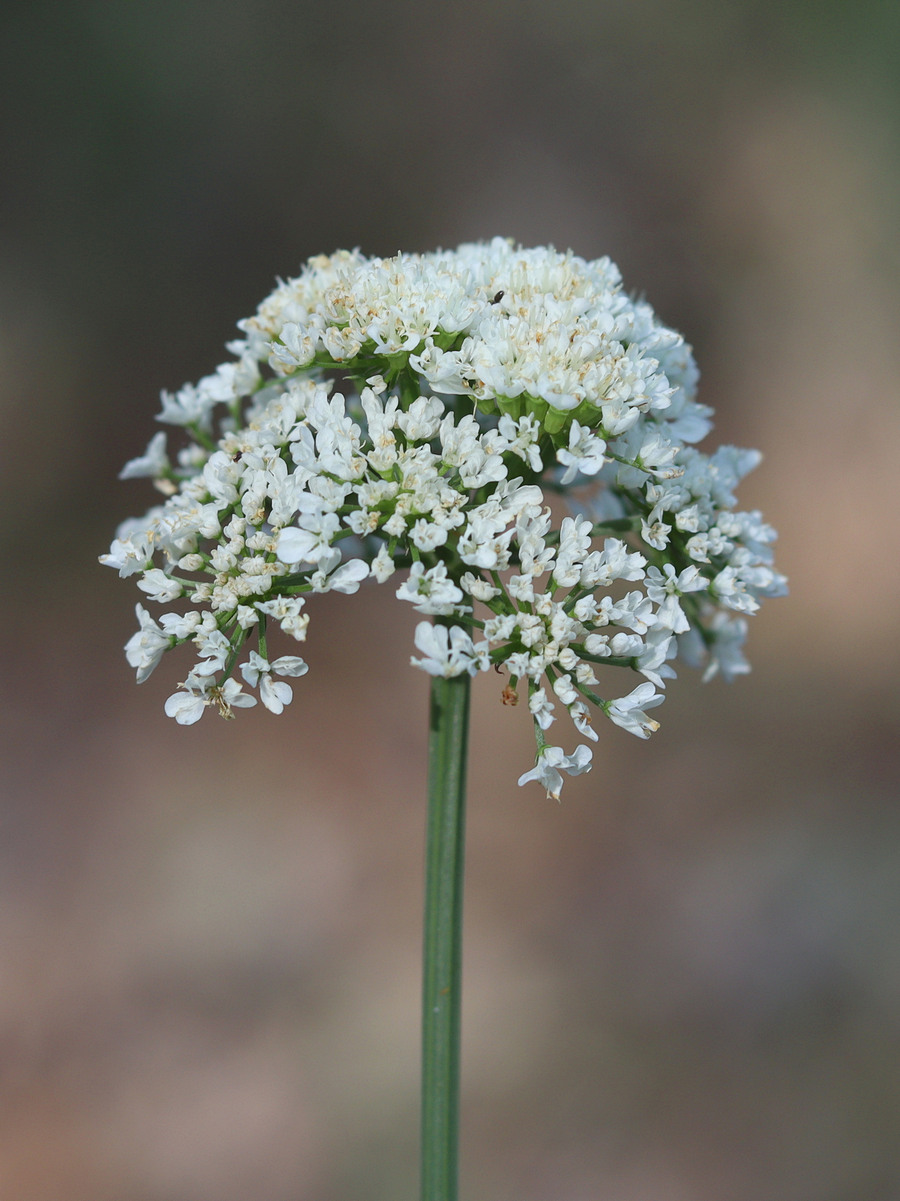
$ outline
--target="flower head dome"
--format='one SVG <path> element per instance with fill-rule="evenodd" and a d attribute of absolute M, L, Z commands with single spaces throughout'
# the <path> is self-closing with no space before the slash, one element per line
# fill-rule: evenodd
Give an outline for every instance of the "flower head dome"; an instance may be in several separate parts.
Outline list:
<path fill-rule="evenodd" d="M 173 607 L 156 618 L 138 604 L 139 629 L 125 647 L 128 661 L 145 680 L 168 649 L 188 641 L 198 660 L 165 708 L 178 722 L 191 725 L 210 705 L 226 716 L 259 700 L 277 714 L 293 699 L 285 679 L 306 673 L 306 663 L 293 654 L 270 659 L 266 639 L 273 626 L 299 642 L 308 636 L 304 597 L 311 592 L 355 592 L 366 579 L 386 583 L 426 618 L 416 627 L 414 665 L 433 675 L 452 676 L 498 668 L 507 676 L 501 699 L 514 705 L 522 693 L 537 731 L 538 764 L 525 774 L 558 797 L 562 776 L 590 769 L 590 748 L 582 743 L 570 755 L 545 740 L 559 710 L 565 710 L 582 738 L 597 739 L 590 717 L 598 711 L 642 738 L 658 727 L 648 712 L 660 704 L 677 654 L 727 678 L 749 670 L 741 651 L 747 620 L 764 597 L 783 594 L 786 581 L 771 567 L 774 532 L 757 513 L 735 511 L 734 487 L 760 456 L 727 446 L 708 456 L 694 447 L 710 429 L 710 410 L 696 402 L 697 372 L 689 346 L 644 304 L 627 296 L 615 265 L 497 239 L 448 251 L 381 259 L 344 251 L 312 259 L 298 277 L 281 284 L 240 327 L 230 361 L 195 384 L 163 396 L 160 420 L 182 430 L 181 446 L 170 457 L 163 432 L 121 474 L 153 477 L 165 501 L 122 527 L 103 562 L 136 581 L 151 602 Z M 567 500 L 571 514 L 555 522 L 553 497 Z M 614 666 L 638 674 L 624 694 Z"/>

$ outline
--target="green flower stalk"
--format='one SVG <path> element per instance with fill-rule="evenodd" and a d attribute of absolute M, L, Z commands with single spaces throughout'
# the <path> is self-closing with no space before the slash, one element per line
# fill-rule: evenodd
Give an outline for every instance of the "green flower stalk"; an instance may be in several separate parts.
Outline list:
<path fill-rule="evenodd" d="M 457 1196 L 462 930 L 465 833 L 465 797 L 470 680 L 467 674 L 448 679 L 436 676 L 431 685 L 423 963 L 421 1162 L 421 1201 L 449 1201 Z"/>

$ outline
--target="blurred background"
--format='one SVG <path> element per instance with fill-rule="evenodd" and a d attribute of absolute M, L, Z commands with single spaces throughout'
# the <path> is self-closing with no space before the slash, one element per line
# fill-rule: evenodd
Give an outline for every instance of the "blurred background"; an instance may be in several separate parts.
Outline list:
<path fill-rule="evenodd" d="M 567 783 L 560 806 L 515 783 L 534 753 L 526 714 L 499 705 L 499 681 L 476 681 L 470 785 L 464 1021 L 462 1195 L 469 1201 L 895 1201 L 900 1195 L 900 813 L 898 809 L 898 520 L 900 6 L 883 0 L 805 4 L 748 0 L 516 1 L 162 1 L 146 3 L 9 1 L 0 46 L 3 185 L 0 258 L 5 646 L 0 881 L 0 1199 L 13 1201 L 396 1201 L 416 1193 L 419 971 L 427 678 L 407 667 L 416 615 L 379 587 L 314 606 L 307 675 L 281 719 L 259 710 L 180 729 L 161 710 L 179 675 L 175 655 L 139 690 L 120 650 L 134 628 L 135 585 L 96 565 L 121 519 L 154 503 L 148 483 L 115 478 L 157 429 L 158 393 L 213 370 L 238 319 L 312 254 L 349 246 L 384 255 L 499 235 L 616 260 L 626 281 L 694 344 L 721 440 L 763 448 L 765 460 L 740 493 L 781 531 L 777 560 L 792 588 L 751 622 L 752 675 L 730 687 L 681 674 L 649 744 L 605 727 L 592 774 Z"/>

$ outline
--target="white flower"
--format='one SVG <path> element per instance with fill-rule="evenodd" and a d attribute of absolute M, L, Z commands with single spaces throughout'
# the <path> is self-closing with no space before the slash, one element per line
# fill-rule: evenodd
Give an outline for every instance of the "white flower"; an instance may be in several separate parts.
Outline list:
<path fill-rule="evenodd" d="M 659 723 L 647 717 L 645 710 L 663 703 L 664 695 L 656 693 L 652 682 L 646 682 L 640 685 L 625 697 L 607 703 L 605 710 L 610 719 L 625 730 L 645 739 L 659 728 Z"/>
<path fill-rule="evenodd" d="M 557 460 L 567 468 L 560 482 L 565 485 L 571 482 L 579 473 L 590 476 L 597 474 L 605 463 L 604 453 L 607 447 L 605 441 L 592 433 L 590 429 L 581 426 L 574 419 L 570 427 L 569 446 L 557 451 Z"/>
<path fill-rule="evenodd" d="M 216 628 L 216 622 L 212 613 L 191 610 L 184 614 L 169 613 L 161 615 L 160 624 L 167 634 L 176 639 L 182 641 L 192 637 L 203 629 L 210 631 Z"/>
<path fill-rule="evenodd" d="M 232 643 L 220 629 L 213 629 L 212 631 L 202 630 L 195 636 L 194 641 L 198 648 L 200 662 L 196 665 L 192 674 L 196 676 L 209 677 L 213 676 L 223 669 L 232 651 Z"/>
<path fill-rule="evenodd" d="M 547 746 L 540 752 L 535 768 L 519 776 L 518 785 L 522 786 L 531 781 L 539 782 L 545 787 L 548 798 L 559 800 L 563 783 L 562 772 L 574 776 L 591 770 L 591 750 L 586 746 L 580 744 L 572 755 L 566 756 L 561 747 Z"/>
<path fill-rule="evenodd" d="M 209 701 L 208 694 L 201 690 L 191 690 L 187 689 L 172 694 L 166 701 L 164 708 L 167 716 L 174 718 L 179 725 L 190 725 L 196 723 L 202 716 Z"/>
<path fill-rule="evenodd" d="M 410 532 L 410 539 L 420 552 L 429 552 L 446 543 L 448 535 L 448 530 L 433 522 L 429 522 L 424 519 L 419 519 L 413 526 Z"/>
<path fill-rule="evenodd" d="M 417 649 L 423 653 L 424 659 L 411 658 L 412 665 L 419 667 L 430 675 L 450 678 L 465 674 L 475 675 L 478 670 L 485 670 L 488 662 L 485 645 L 476 648 L 470 636 L 461 626 L 434 625 L 428 622 L 422 622 L 417 625 L 414 639 Z"/>
<path fill-rule="evenodd" d="M 222 717 L 232 717 L 230 710 L 234 707 L 243 708 L 253 707 L 257 703 L 255 698 L 243 692 L 241 685 L 234 678 L 229 678 L 221 685 L 210 690 L 210 702 L 216 704 Z"/>
<path fill-rule="evenodd" d="M 181 725 L 195 724 L 201 717 L 208 706 L 215 705 L 223 717 L 229 718 L 233 716 L 232 707 L 252 707 L 257 703 L 255 698 L 243 692 L 240 684 L 230 677 L 219 687 L 209 677 L 199 678 L 192 672 L 182 686 L 183 690 L 170 696 L 165 703 L 165 713 Z"/>
<path fill-rule="evenodd" d="M 378 583 L 384 583 L 396 570 L 396 566 L 386 546 L 382 545 L 372 560 L 370 571 L 372 576 L 376 579 Z"/>
<path fill-rule="evenodd" d="M 313 589 L 320 592 L 333 591 L 354 595 L 359 589 L 360 583 L 370 575 L 370 567 L 362 559 L 351 559 L 334 567 L 329 563 L 324 564 L 324 570 L 313 573 L 310 579 Z"/>
<path fill-rule="evenodd" d="M 585 704 L 579 700 L 569 706 L 569 714 L 577 730 L 584 736 L 594 741 L 598 741 L 599 737 L 591 722 L 590 712 Z"/>
<path fill-rule="evenodd" d="M 157 419 L 176 425 L 185 426 L 195 425 L 201 428 L 207 428 L 209 415 L 216 402 L 209 394 L 187 383 L 176 395 L 165 391 L 161 392 L 162 410 Z"/>
<path fill-rule="evenodd" d="M 555 719 L 553 703 L 548 698 L 544 689 L 540 688 L 532 691 L 529 697 L 529 709 L 535 721 L 542 730 L 546 730 Z"/>
<path fill-rule="evenodd" d="M 567 675 L 561 675 L 554 680 L 553 685 L 553 691 L 564 705 L 569 706 L 573 705 L 578 698 L 578 694 L 572 683 L 571 678 Z"/>
<path fill-rule="evenodd" d="M 123 578 L 146 570 L 155 548 L 155 531 L 149 523 L 147 529 L 133 528 L 127 530 L 121 526 L 118 537 L 112 542 L 109 553 L 100 556 L 99 560 L 101 564 L 115 568 Z M 129 521 L 128 526 L 134 525 Z"/>
<path fill-rule="evenodd" d="M 280 561 L 291 565 L 303 562 L 317 563 L 330 553 L 332 540 L 339 528 L 339 518 L 333 513 L 325 511 L 314 511 L 300 518 L 300 527 L 289 527 L 281 530 L 277 541 L 276 552 Z"/>
<path fill-rule="evenodd" d="M 118 475 L 121 480 L 144 477 L 159 478 L 170 468 L 166 451 L 167 434 L 161 430 L 151 439 L 143 456 L 130 460 Z"/>
<path fill-rule="evenodd" d="M 658 688 L 665 688 L 664 678 L 674 678 L 676 671 L 666 663 L 676 652 L 676 638 L 669 628 L 659 625 L 648 631 L 642 646 L 637 652 L 633 660 L 635 668 Z"/>
<path fill-rule="evenodd" d="M 185 589 L 182 583 L 169 577 L 161 569 L 155 568 L 145 572 L 142 579 L 138 580 L 138 587 L 149 595 L 150 599 L 160 603 L 166 603 L 180 597 Z"/>
<path fill-rule="evenodd" d="M 412 602 L 419 612 L 435 615 L 448 615 L 459 611 L 463 595 L 461 589 L 448 577 L 446 565 L 441 562 L 426 570 L 422 562 L 417 562 L 412 565 L 409 578 L 396 590 L 396 596 L 400 599 Z"/>
<path fill-rule="evenodd" d="M 293 698 L 293 691 L 290 685 L 281 681 L 273 681 L 272 676 L 276 674 L 297 677 L 306 674 L 308 666 L 301 658 L 293 656 L 283 656 L 270 663 L 255 651 L 250 653 L 249 662 L 242 664 L 240 670 L 246 682 L 252 687 L 259 686 L 260 698 L 264 706 L 275 715 L 281 714 L 286 705 L 290 704 Z"/>
<path fill-rule="evenodd" d="M 730 681 L 739 675 L 748 673 L 751 669 L 742 652 L 748 629 L 746 620 L 742 618 L 731 618 L 724 613 L 716 613 L 710 624 L 710 631 L 713 637 L 705 652 L 708 657 L 708 663 L 702 677 L 704 681 L 710 680 L 719 672 L 725 680 Z"/>
<path fill-rule="evenodd" d="M 125 647 L 128 664 L 137 669 L 137 682 L 141 683 L 146 680 L 158 664 L 166 650 L 173 645 L 173 638 L 163 631 L 139 603 L 135 609 L 141 629 L 130 638 Z"/>
<path fill-rule="evenodd" d="M 484 628 L 484 634 L 488 642 L 507 642 L 517 627 L 516 614 L 503 614 L 485 621 Z"/>
<path fill-rule="evenodd" d="M 278 621 L 283 631 L 299 641 L 305 640 L 309 619 L 309 615 L 302 612 L 305 602 L 302 597 L 281 597 L 256 604 L 256 608 L 259 612 L 271 617 Z"/>
<path fill-rule="evenodd" d="M 502 590 L 481 577 L 469 572 L 465 572 L 460 579 L 460 586 L 476 600 L 486 603 L 501 595 Z"/>
<path fill-rule="evenodd" d="M 315 343 L 312 337 L 302 331 L 296 323 L 288 322 L 282 328 L 280 334 L 280 343 L 270 343 L 271 352 L 269 361 L 276 370 L 295 370 L 310 363 L 315 355 Z"/>

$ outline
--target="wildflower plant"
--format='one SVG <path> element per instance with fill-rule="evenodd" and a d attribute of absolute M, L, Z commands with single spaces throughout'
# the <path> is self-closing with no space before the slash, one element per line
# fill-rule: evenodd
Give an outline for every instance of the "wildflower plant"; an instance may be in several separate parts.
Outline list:
<path fill-rule="evenodd" d="M 311 259 L 298 277 L 279 284 L 228 346 L 233 358 L 197 383 L 163 395 L 159 420 L 180 430 L 172 451 L 161 431 L 121 475 L 152 478 L 163 499 L 143 517 L 125 522 L 102 562 L 132 577 L 160 616 L 137 604 L 138 627 L 125 652 L 143 682 L 169 650 L 186 643 L 196 658 L 164 708 L 181 725 L 193 724 L 211 707 L 225 717 L 258 703 L 281 715 L 308 666 L 300 656 L 268 649 L 274 627 L 293 645 L 307 639 L 309 593 L 355 593 L 366 581 L 388 586 L 420 615 L 411 664 L 432 676 L 429 843 L 427 868 L 423 1146 L 423 1197 L 443 1201 L 455 1195 L 455 1093 L 464 770 L 469 678 L 486 671 L 503 675 L 502 703 L 529 710 L 536 738 L 536 762 L 519 776 L 559 799 L 564 776 L 589 772 L 600 717 L 644 739 L 650 736 L 677 659 L 728 679 L 750 670 L 742 652 L 749 615 L 786 588 L 771 559 L 775 533 L 757 511 L 737 511 L 734 488 L 761 456 L 727 446 L 707 455 L 696 447 L 710 429 L 711 410 L 696 400 L 698 372 L 689 346 L 644 303 L 629 296 L 609 258 L 591 262 L 547 248 L 524 249 L 500 238 L 444 252 L 372 260 L 354 251 Z"/>

